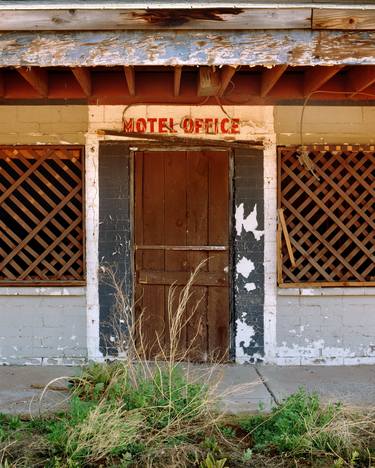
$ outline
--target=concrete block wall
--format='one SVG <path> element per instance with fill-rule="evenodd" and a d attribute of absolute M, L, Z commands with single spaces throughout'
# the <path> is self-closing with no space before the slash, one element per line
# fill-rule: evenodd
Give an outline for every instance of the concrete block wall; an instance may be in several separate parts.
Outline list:
<path fill-rule="evenodd" d="M 0 364 L 75 364 L 83 361 L 86 357 L 86 325 L 85 288 L 47 288 L 13 287 L 11 288 L 0 288 Z"/>
<path fill-rule="evenodd" d="M 85 136 L 88 126 L 88 107 L 79 105 L 75 106 L 54 106 L 0 106 L 0 144 L 4 145 L 29 144 L 85 144 Z"/>
<path fill-rule="evenodd" d="M 375 288 L 352 288 L 333 288 L 277 289 L 277 309 L 275 354 L 272 361 L 278 364 L 292 365 L 315 364 L 330 364 L 334 365 L 351 364 L 375 364 Z M 375 140 L 374 130 L 375 114 L 375 107 L 343 106 L 306 106 L 303 122 L 303 144 L 374 144 Z M 302 108 L 295 106 L 274 108 L 274 122 L 277 141 L 278 145 L 300 145 L 299 125 Z"/>
<path fill-rule="evenodd" d="M 71 287 L 67 288 L 57 287 L 52 288 L 16 287 L 0 287 L 0 364 L 73 364 L 86 360 L 87 350 L 86 289 Z M 0 145 L 73 144 L 84 144 L 88 125 L 88 106 L 0 106 Z"/>
<path fill-rule="evenodd" d="M 375 363 L 375 288 L 317 288 L 315 289 L 301 289 L 279 290 L 277 305 L 277 362 L 281 364 L 358 364 Z"/>
<path fill-rule="evenodd" d="M 375 107 L 345 106 L 314 106 L 308 105 L 305 109 L 303 119 L 303 144 L 374 144 L 375 140 L 374 128 L 375 114 Z M 278 145 L 289 145 L 300 144 L 300 124 L 302 113 L 302 106 L 275 106 L 274 113 L 275 130 Z"/>
<path fill-rule="evenodd" d="M 99 207 L 99 244 L 98 261 L 100 270 L 110 268 L 115 276 L 115 280 L 123 293 L 125 299 L 131 301 L 132 296 L 131 233 L 130 222 L 131 218 L 130 211 L 130 154 L 128 145 L 120 142 L 103 142 L 99 149 L 99 188 L 100 192 Z M 115 309 L 119 299 L 115 295 L 115 285 L 111 281 L 109 276 L 103 273 L 99 279 L 100 329 L 101 351 L 104 356 L 108 354 L 118 354 L 113 345 L 113 339 L 118 343 L 118 328 L 125 328 L 126 324 L 120 325 L 125 321 L 123 316 L 128 311 Z"/>

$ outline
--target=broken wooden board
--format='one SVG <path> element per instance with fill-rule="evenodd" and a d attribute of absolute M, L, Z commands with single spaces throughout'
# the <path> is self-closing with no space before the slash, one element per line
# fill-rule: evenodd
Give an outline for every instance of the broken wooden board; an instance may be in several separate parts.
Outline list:
<path fill-rule="evenodd" d="M 296 66 L 321 65 L 368 65 L 375 64 L 375 31 L 265 31 L 144 31 L 78 32 L 63 33 L 39 32 L 24 32 L 0 33 L 0 67 L 11 66 L 71 66 L 82 66 L 181 65 L 230 65 L 269 66 L 287 64 Z"/>
<path fill-rule="evenodd" d="M 217 30 L 234 29 L 242 30 L 255 29 L 311 29 L 312 8 L 287 8 L 274 10 L 267 8 L 211 8 L 181 8 L 165 9 L 159 8 L 137 9 L 105 9 L 100 8 L 92 9 L 28 10 L 1 11 L 0 18 L 0 31 L 23 31 L 32 30 L 36 31 L 55 30 L 118 30 L 141 29 L 175 29 L 206 30 L 213 29 Z"/>

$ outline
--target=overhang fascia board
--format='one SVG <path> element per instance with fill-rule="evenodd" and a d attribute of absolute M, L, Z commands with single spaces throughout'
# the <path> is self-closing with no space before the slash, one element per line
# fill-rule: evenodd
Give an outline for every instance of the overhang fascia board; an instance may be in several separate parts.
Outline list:
<path fill-rule="evenodd" d="M 118 1 L 114 2 L 92 1 L 55 1 L 51 0 L 43 1 L 31 1 L 27 0 L 21 1 L 0 1 L 0 10 L 14 11 L 19 10 L 62 10 L 66 9 L 85 10 L 110 10 L 127 9 L 131 10 L 138 9 L 197 9 L 218 8 L 235 9 L 239 8 L 254 9 L 264 8 L 271 9 L 299 8 L 328 9 L 375 9 L 375 3 L 371 1 L 366 1 L 362 3 L 354 1 L 329 1 L 325 2 L 297 1 L 240 1 L 233 2 L 223 1 L 217 1 L 195 2 L 182 0 L 172 1 L 142 2 Z"/>
<path fill-rule="evenodd" d="M 264 66 L 272 66 L 286 64 L 294 66 L 337 65 L 375 65 L 375 31 L 312 31 L 308 30 L 270 31 L 147 31 L 132 30 L 134 31 L 80 32 L 22 32 L 0 33 L 0 67 L 61 67 L 129 66 L 149 65 L 162 66 L 188 65 L 195 66 L 201 65 Z"/>

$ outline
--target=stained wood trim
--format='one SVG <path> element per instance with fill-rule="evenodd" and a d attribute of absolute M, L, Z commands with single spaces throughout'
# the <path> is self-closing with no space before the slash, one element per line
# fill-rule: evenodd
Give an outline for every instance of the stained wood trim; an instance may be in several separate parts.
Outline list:
<path fill-rule="evenodd" d="M 90 72 L 87 68 L 77 67 L 73 67 L 72 72 L 86 96 L 91 96 L 92 90 L 92 82 Z"/>
<path fill-rule="evenodd" d="M 179 285 L 186 285 L 190 278 L 192 272 L 182 272 L 156 271 L 152 270 L 148 271 L 142 270 L 139 273 L 139 284 L 149 284 L 170 285 L 174 284 Z M 228 275 L 224 273 L 208 272 L 201 271 L 197 273 L 196 277 L 193 284 L 196 286 L 205 286 L 228 287 Z"/>
<path fill-rule="evenodd" d="M 173 145 L 180 144 L 183 146 L 200 146 L 204 147 L 206 146 L 220 148 L 238 148 L 247 149 L 251 148 L 256 149 L 263 149 L 263 142 L 259 141 L 228 141 L 216 139 L 187 137 L 173 135 L 155 134 L 150 134 L 135 132 L 125 132 L 110 130 L 105 130 L 101 129 L 97 131 L 97 136 L 112 136 L 130 138 L 134 138 L 142 140 L 150 140 Z M 138 142 L 129 141 L 131 145 L 138 143 Z"/>
<path fill-rule="evenodd" d="M 85 286 L 87 281 L 47 281 L 43 280 L 39 281 L 35 281 L 23 280 L 22 282 L 18 281 L 0 281 L 0 287 L 41 287 L 39 286 L 48 287 L 54 287 L 75 286 Z"/>
<path fill-rule="evenodd" d="M 321 281 L 323 282 L 317 282 L 297 283 L 299 282 L 293 283 L 280 283 L 279 286 L 281 288 L 307 288 L 318 287 L 336 287 L 334 288 L 341 287 L 375 287 L 375 281 L 369 282 L 343 282 L 339 281 L 335 282 L 327 282 Z"/>
<path fill-rule="evenodd" d="M 41 8 L 36 10 L 21 9 L 13 11 L 2 11 L 0 18 L 0 30 L 7 31 L 22 31 L 33 30 L 38 31 L 53 30 L 115 30 L 144 29 L 148 30 L 183 29 L 223 30 L 230 29 L 305 29 L 311 27 L 312 8 L 281 8 L 275 9 L 263 8 L 219 7 L 194 8 L 172 5 L 172 8 L 127 9 L 121 6 L 112 10 L 102 8 L 80 9 L 55 9 L 45 10 Z"/>
<path fill-rule="evenodd" d="M 16 69 L 19 73 L 34 89 L 42 97 L 47 97 L 48 93 L 48 78 L 47 71 L 43 69 L 39 69 L 34 67 L 32 68 L 23 67 Z"/>
<path fill-rule="evenodd" d="M 227 251 L 229 247 L 225 246 L 214 246 L 212 245 L 208 246 L 188 245 L 184 246 L 170 245 L 136 245 L 135 248 L 137 250 L 162 250 L 185 251 Z"/>
<path fill-rule="evenodd" d="M 375 10 L 367 8 L 364 5 L 363 9 L 337 9 L 317 8 L 313 9 L 312 20 L 312 29 L 322 29 L 355 30 L 375 30 Z"/>
<path fill-rule="evenodd" d="M 336 152 L 344 152 L 351 151 L 349 152 L 371 151 L 375 151 L 375 145 L 346 144 L 315 144 L 311 145 L 302 147 L 303 150 L 312 151 L 321 151 L 319 152 L 327 151 L 335 153 Z M 279 150 L 284 148 L 290 150 L 296 151 L 301 148 L 294 145 L 287 145 L 279 146 Z"/>
<path fill-rule="evenodd" d="M 282 208 L 279 208 L 278 211 L 279 220 L 281 224 L 282 229 L 286 243 L 289 256 L 292 266 L 294 269 L 296 266 L 296 264 L 289 234 L 285 220 L 284 213 Z"/>

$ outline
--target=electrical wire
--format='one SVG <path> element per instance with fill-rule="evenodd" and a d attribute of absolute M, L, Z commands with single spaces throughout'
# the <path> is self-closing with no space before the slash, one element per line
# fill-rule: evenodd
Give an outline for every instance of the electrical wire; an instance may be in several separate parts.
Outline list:
<path fill-rule="evenodd" d="M 317 90 L 312 92 L 305 98 L 302 108 L 299 126 L 300 145 L 301 149 L 304 145 L 303 144 L 303 127 L 305 112 L 308 103 L 313 94 L 342 94 L 346 95 L 351 94 L 362 95 L 371 97 L 375 97 L 375 94 L 365 92 L 345 91 L 337 91 L 321 90 Z"/>

